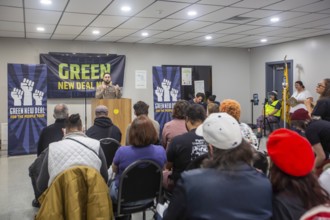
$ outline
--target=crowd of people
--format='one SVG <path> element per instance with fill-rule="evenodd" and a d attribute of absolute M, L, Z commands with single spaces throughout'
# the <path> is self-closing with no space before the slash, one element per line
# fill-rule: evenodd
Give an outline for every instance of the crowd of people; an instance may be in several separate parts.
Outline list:
<path fill-rule="evenodd" d="M 108 108 L 102 105 L 96 107 L 94 125 L 83 133 L 80 114 L 69 114 L 66 104 L 57 104 L 54 109 L 55 123 L 43 129 L 41 133 L 38 148 L 38 157 L 30 167 L 29 171 L 35 195 L 32 205 L 36 207 L 44 205 L 39 198 L 46 193 L 61 173 L 75 166 L 87 166 L 97 171 L 108 186 L 107 193 L 113 204 L 118 202 L 118 188 L 121 175 L 128 166 L 138 160 L 146 159 L 155 161 L 163 170 L 163 183 L 164 191 L 170 194 L 168 208 L 164 211 L 163 219 L 250 219 L 297 220 L 314 207 L 321 206 L 324 211 L 330 206 L 330 161 L 330 79 L 324 79 L 317 86 L 316 91 L 320 96 L 315 103 L 301 81 L 295 81 L 295 91 L 289 101 L 291 125 L 289 129 L 281 128 L 277 129 L 270 134 L 266 145 L 267 153 L 259 151 L 258 140 L 262 135 L 265 118 L 269 121 L 280 121 L 281 104 L 276 91 L 269 92 L 269 102 L 265 103 L 262 115 L 257 118 L 257 129 L 256 133 L 246 124 L 240 121 L 242 108 L 237 100 L 227 99 L 217 102 L 214 95 L 205 100 L 204 94 L 199 93 L 190 101 L 178 100 L 173 108 L 172 120 L 166 123 L 161 131 L 158 122 L 148 117 L 148 104 L 142 101 L 135 103 L 133 107 L 136 117 L 127 128 L 126 146 L 121 146 L 116 152 L 111 166 L 108 171 L 106 159 L 99 140 L 106 137 L 111 137 L 121 142 L 121 132 L 108 116 Z M 120 92 L 117 87 L 110 85 L 116 94 Z M 111 215 L 105 219 L 112 219 Z M 101 94 L 105 92 L 100 88 Z M 108 88 L 106 83 L 103 88 Z"/>

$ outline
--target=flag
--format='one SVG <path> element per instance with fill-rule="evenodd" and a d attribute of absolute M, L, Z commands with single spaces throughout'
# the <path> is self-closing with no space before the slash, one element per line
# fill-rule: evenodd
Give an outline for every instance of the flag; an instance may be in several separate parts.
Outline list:
<path fill-rule="evenodd" d="M 281 118 L 284 122 L 285 123 L 290 124 L 290 116 L 289 114 L 290 106 L 288 102 L 288 100 L 290 97 L 289 84 L 288 71 L 288 67 L 286 61 L 286 56 L 285 58 L 285 66 L 283 76 L 284 74 L 285 82 L 286 86 L 283 86 L 282 95 L 282 111 Z M 284 121 L 284 117 L 285 115 L 285 119 Z M 284 110 L 285 109 L 285 113 Z M 284 107 L 285 105 L 285 108 Z"/>

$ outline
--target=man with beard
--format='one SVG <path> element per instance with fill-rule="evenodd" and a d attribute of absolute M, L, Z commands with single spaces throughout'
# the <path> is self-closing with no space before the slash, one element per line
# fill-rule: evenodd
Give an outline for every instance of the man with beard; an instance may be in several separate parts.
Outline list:
<path fill-rule="evenodd" d="M 122 94 L 121 93 L 120 88 L 117 83 L 117 85 L 113 85 L 111 79 L 110 73 L 104 73 L 103 80 L 102 84 L 96 88 L 95 98 L 104 99 L 110 99 L 121 98 Z"/>

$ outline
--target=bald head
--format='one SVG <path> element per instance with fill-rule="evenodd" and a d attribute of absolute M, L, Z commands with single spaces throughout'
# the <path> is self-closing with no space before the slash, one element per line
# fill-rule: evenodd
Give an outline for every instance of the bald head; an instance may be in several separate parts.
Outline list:
<path fill-rule="evenodd" d="M 98 117 L 107 117 L 108 115 L 108 108 L 106 106 L 102 105 L 98 105 L 95 110 L 95 116 Z"/>
<path fill-rule="evenodd" d="M 55 119 L 64 119 L 68 117 L 68 107 L 64 104 L 57 104 L 54 109 L 54 113 L 53 116 Z"/>

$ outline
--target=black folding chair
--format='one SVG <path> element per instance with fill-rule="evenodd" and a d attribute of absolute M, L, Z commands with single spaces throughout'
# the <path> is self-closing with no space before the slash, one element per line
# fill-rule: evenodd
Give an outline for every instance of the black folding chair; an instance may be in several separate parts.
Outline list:
<path fill-rule="evenodd" d="M 108 169 L 111 165 L 113 161 L 114 156 L 117 150 L 121 145 L 118 141 L 112 138 L 104 138 L 100 140 L 100 144 L 103 151 L 105 155 L 107 163 L 107 164 Z"/>
<path fill-rule="evenodd" d="M 116 217 L 127 215 L 138 212 L 143 212 L 143 219 L 145 220 L 146 216 L 145 211 L 150 208 L 155 207 L 155 197 L 157 202 L 160 200 L 162 188 L 162 168 L 155 162 L 151 160 L 138 160 L 133 163 L 125 169 L 120 178 L 119 183 L 117 204 L 113 200 L 114 211 Z"/>

